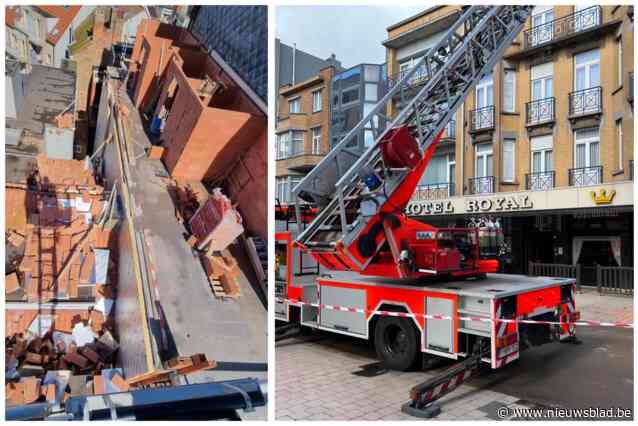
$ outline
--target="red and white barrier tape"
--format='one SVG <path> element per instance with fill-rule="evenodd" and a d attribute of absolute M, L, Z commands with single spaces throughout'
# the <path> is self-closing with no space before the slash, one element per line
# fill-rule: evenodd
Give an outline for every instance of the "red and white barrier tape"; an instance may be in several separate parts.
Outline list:
<path fill-rule="evenodd" d="M 497 319 L 473 316 L 449 316 L 439 315 L 417 314 L 401 312 L 387 311 L 375 311 L 358 308 L 339 306 L 341 305 L 334 305 L 305 302 L 300 300 L 280 298 L 276 298 L 276 302 L 288 302 L 293 304 L 311 306 L 321 309 L 326 309 L 338 311 L 371 314 L 377 314 L 381 316 L 387 316 L 413 318 L 421 317 L 425 319 L 442 320 L 455 320 L 464 321 L 508 323 L 529 324 L 560 325 L 593 326 L 610 327 L 633 328 L 633 323 L 617 322 L 606 322 L 587 320 L 582 320 L 570 322 L 529 320 L 525 319 Z"/>

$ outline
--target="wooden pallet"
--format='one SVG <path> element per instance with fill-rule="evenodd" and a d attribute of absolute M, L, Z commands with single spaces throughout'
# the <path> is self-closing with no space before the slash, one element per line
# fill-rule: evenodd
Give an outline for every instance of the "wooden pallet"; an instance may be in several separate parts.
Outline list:
<path fill-rule="evenodd" d="M 218 298 L 223 298 L 227 297 L 227 295 L 222 284 L 220 280 L 212 277 L 209 277 L 209 282 L 214 295 Z"/>

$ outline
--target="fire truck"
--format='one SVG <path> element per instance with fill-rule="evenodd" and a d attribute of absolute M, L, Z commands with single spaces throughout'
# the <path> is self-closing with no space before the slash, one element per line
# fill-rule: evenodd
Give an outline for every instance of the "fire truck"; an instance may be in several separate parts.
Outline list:
<path fill-rule="evenodd" d="M 473 228 L 438 228 L 408 217 L 405 209 L 441 137 L 444 128 L 478 81 L 490 72 L 523 27 L 532 10 L 532 6 L 466 6 L 457 21 L 425 56 L 391 88 L 367 116 L 344 137 L 293 189 L 294 203 L 276 207 L 276 292 L 275 315 L 278 320 L 371 341 L 384 365 L 390 369 L 409 370 L 424 358 L 441 357 L 457 360 L 470 359 L 497 369 L 518 359 L 522 350 L 550 342 L 575 340 L 574 322 L 580 318 L 575 306 L 575 280 L 570 278 L 534 277 L 498 273 L 499 260 L 481 251 L 480 230 Z M 374 143 L 361 152 L 353 148 L 355 139 L 362 129 L 371 129 L 375 136 Z M 403 106 L 394 117 L 385 116 L 390 102 L 397 97 L 404 99 Z"/>

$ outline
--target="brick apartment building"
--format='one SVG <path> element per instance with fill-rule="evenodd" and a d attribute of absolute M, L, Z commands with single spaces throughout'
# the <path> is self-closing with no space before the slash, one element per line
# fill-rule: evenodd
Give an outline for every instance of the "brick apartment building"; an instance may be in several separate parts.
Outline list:
<path fill-rule="evenodd" d="M 134 103 L 157 137 L 157 143 L 164 148 L 162 159 L 172 177 L 183 182 L 201 181 L 210 186 L 221 186 L 238 207 L 248 231 L 263 238 L 267 238 L 266 203 L 267 121 L 263 111 L 254 100 L 256 96 L 220 57 L 213 59 L 188 30 L 156 20 L 143 20 L 139 27 L 131 60 L 129 81 Z"/>
<path fill-rule="evenodd" d="M 329 150 L 330 124 L 331 120 L 330 111 L 331 89 L 331 82 L 335 72 L 335 66 L 329 66 L 320 70 L 319 73 L 308 79 L 291 85 L 287 85 L 279 87 L 279 96 L 276 129 L 276 142 L 275 146 L 276 154 L 276 199 L 283 204 L 294 202 L 291 195 L 292 188 L 302 179 L 304 175 L 316 165 Z"/>
<path fill-rule="evenodd" d="M 584 282 L 595 280 L 593 265 L 626 266 L 633 264 L 633 54 L 634 46 L 632 6 L 537 6 L 520 34 L 490 75 L 483 78 L 456 114 L 434 156 L 408 209 L 408 213 L 440 225 L 466 226 L 481 219 L 497 220 L 503 229 L 509 254 L 507 272 L 526 272 L 529 261 L 584 265 Z M 442 6 L 432 8 L 387 28 L 388 38 L 383 43 L 387 50 L 389 84 L 393 84 L 439 41 L 446 30 L 459 16 L 461 6 Z M 421 87 L 425 73 L 417 70 L 410 84 L 414 89 Z M 390 107 L 389 114 L 396 114 L 402 105 L 397 98 Z"/>

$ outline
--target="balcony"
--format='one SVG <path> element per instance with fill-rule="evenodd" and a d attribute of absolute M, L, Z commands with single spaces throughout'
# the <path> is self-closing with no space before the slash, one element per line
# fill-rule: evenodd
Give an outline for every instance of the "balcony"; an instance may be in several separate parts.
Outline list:
<path fill-rule="evenodd" d="M 424 84 L 427 80 L 427 73 L 425 67 L 421 66 L 412 75 L 406 83 L 406 88 L 410 88 Z M 387 90 L 389 91 L 405 77 L 414 67 L 402 70 L 398 73 L 388 76 L 387 81 Z"/>
<path fill-rule="evenodd" d="M 470 111 L 470 132 L 477 132 L 482 131 L 493 130 L 495 126 L 495 106 L 488 106 L 481 108 L 475 109 Z"/>
<path fill-rule="evenodd" d="M 555 120 L 555 98 L 552 97 L 533 101 L 526 103 L 526 126 L 532 126 L 553 123 Z"/>
<path fill-rule="evenodd" d="M 432 201 L 444 199 L 455 196 L 455 186 L 454 182 L 446 182 L 444 183 L 439 183 L 423 185 L 418 185 L 412 197 L 412 201 Z"/>
<path fill-rule="evenodd" d="M 569 117 L 572 118 L 593 115 L 602 113 L 602 87 L 599 86 L 572 92 L 569 95 Z"/>
<path fill-rule="evenodd" d="M 550 43 L 565 38 L 572 36 L 599 26 L 602 24 L 602 8 L 598 5 L 587 8 L 541 25 L 535 26 L 524 32 L 524 49 L 529 49 Z"/>
<path fill-rule="evenodd" d="M 589 167 L 575 168 L 569 169 L 569 186 L 587 186 L 601 184 L 603 180 L 602 178 L 603 174 L 603 166 L 595 166 Z"/>
<path fill-rule="evenodd" d="M 597 5 L 584 9 L 531 28 L 523 32 L 523 46 L 504 57 L 509 60 L 520 60 L 533 56 L 549 47 L 562 47 L 592 40 L 598 40 L 605 35 L 614 33 L 622 23 L 622 18 L 612 19 L 604 22 L 602 8 Z"/>
<path fill-rule="evenodd" d="M 475 177 L 469 179 L 469 192 L 471 195 L 478 194 L 487 194 L 494 193 L 495 185 L 495 176 L 485 176 L 483 177 Z"/>
<path fill-rule="evenodd" d="M 526 174 L 526 189 L 535 191 L 548 190 L 554 188 L 555 184 L 555 171 L 548 171 L 544 172 L 538 172 L 530 173 Z"/>

